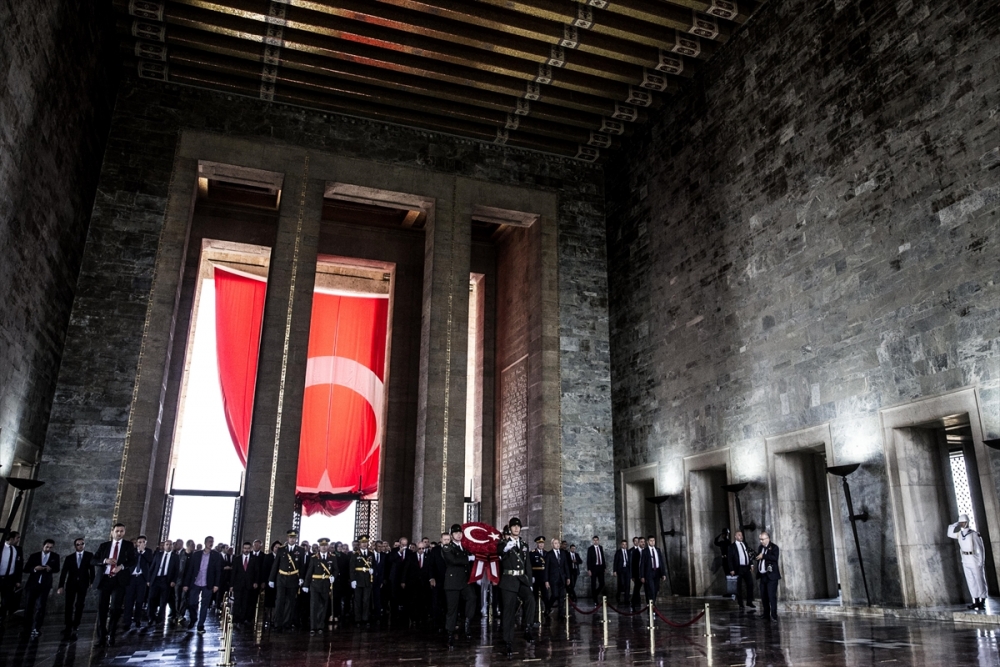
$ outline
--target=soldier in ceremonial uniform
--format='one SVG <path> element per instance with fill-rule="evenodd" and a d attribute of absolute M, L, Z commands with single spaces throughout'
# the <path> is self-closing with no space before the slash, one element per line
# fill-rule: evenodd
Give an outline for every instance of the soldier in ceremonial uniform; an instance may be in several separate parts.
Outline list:
<path fill-rule="evenodd" d="M 447 608 L 445 626 L 449 647 L 454 646 L 459 603 L 463 601 L 465 617 L 463 627 L 466 638 L 470 635 L 470 622 L 475 613 L 477 596 L 474 584 L 468 583 L 472 564 L 474 557 L 461 546 L 463 532 L 460 524 L 453 524 L 451 528 L 451 536 L 443 535 L 441 551 L 445 563 L 444 590 Z"/>
<path fill-rule="evenodd" d="M 374 569 L 374 554 L 369 549 L 369 538 L 366 534 L 359 537 L 359 548 L 351 555 L 350 566 L 351 587 L 354 593 L 354 615 L 356 624 L 368 624 L 371 605 Z"/>
<path fill-rule="evenodd" d="M 512 645 L 516 615 L 518 610 L 518 600 L 523 606 L 525 633 L 525 638 L 529 643 L 534 641 L 533 633 L 535 613 L 535 600 L 532 592 L 528 569 L 529 563 L 527 543 L 520 539 L 521 521 L 514 516 L 509 523 L 510 535 L 498 541 L 497 552 L 501 560 L 501 572 L 500 587 L 503 599 L 502 624 L 502 634 L 506 656 L 514 654 Z"/>
<path fill-rule="evenodd" d="M 330 605 L 333 595 L 333 587 L 335 579 L 339 574 L 338 564 L 333 555 L 329 553 L 329 546 L 330 542 L 328 538 L 321 538 L 318 542 L 319 553 L 311 555 L 305 574 L 305 582 L 302 591 L 309 594 L 310 602 L 310 634 L 324 631 L 330 613 Z"/>
<path fill-rule="evenodd" d="M 532 574 L 532 587 L 537 603 L 547 610 L 547 602 L 548 598 L 546 588 L 546 555 L 545 548 L 546 538 L 543 536 L 537 536 L 534 541 L 536 548 L 530 552 L 530 559 Z"/>
<path fill-rule="evenodd" d="M 961 553 L 961 560 L 967 584 L 974 601 L 968 608 L 974 610 L 986 611 L 985 603 L 988 593 L 984 567 L 985 563 L 985 552 L 984 543 L 979 533 L 971 528 L 968 515 L 961 514 L 958 522 L 950 525 L 947 532 L 947 536 L 958 541 Z"/>
<path fill-rule="evenodd" d="M 293 622 L 299 588 L 303 583 L 304 568 L 303 555 L 296 546 L 297 538 L 297 532 L 291 529 L 287 534 L 287 541 L 285 546 L 278 549 L 269 575 L 269 587 L 275 589 L 276 593 L 275 609 L 272 618 L 272 627 L 279 631 L 291 626 Z"/>

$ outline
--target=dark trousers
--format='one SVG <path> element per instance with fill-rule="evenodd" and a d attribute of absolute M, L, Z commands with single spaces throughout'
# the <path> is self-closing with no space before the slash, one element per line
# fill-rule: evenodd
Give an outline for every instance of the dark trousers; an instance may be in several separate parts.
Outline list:
<path fill-rule="evenodd" d="M 314 631 L 322 631 L 325 627 L 330 614 L 331 590 L 330 583 L 326 580 L 314 580 L 310 589 L 309 595 L 310 603 L 310 629 Z"/>
<path fill-rule="evenodd" d="M 247 615 L 251 613 L 258 594 L 258 589 L 250 588 L 241 585 L 233 589 L 234 598 L 233 601 L 233 619 L 235 623 L 242 623 L 248 620 Z"/>
<path fill-rule="evenodd" d="M 619 570 L 616 574 L 617 589 L 616 594 L 616 598 L 621 601 L 628 601 L 630 589 L 629 587 L 630 579 L 630 575 L 627 569 L 623 570 Z"/>
<path fill-rule="evenodd" d="M 373 615 L 378 620 L 381 616 L 383 611 L 382 592 L 383 586 L 383 581 L 379 579 L 373 580 L 372 594 Z"/>
<path fill-rule="evenodd" d="M 598 570 L 594 570 L 591 579 L 591 595 L 595 602 L 600 602 L 600 598 L 604 591 L 605 587 L 605 571 L 602 569 Z"/>
<path fill-rule="evenodd" d="M 150 625 L 162 623 L 164 619 L 164 611 L 169 604 L 172 613 L 176 618 L 176 610 L 174 602 L 174 590 L 170 585 L 171 582 L 165 577 L 156 577 L 150 585 L 147 609 L 147 623 Z"/>
<path fill-rule="evenodd" d="M 476 588 L 472 585 L 465 585 L 461 590 L 445 590 L 446 607 L 445 630 L 449 634 L 455 632 L 458 619 L 458 615 L 460 602 L 464 602 L 464 612 L 466 624 L 474 617 L 476 611 L 477 601 Z"/>
<path fill-rule="evenodd" d="M 51 587 L 34 586 L 30 585 L 25 588 L 25 618 L 28 622 L 31 630 L 40 630 L 43 622 L 47 606 L 48 599 Z"/>
<path fill-rule="evenodd" d="M 547 591 L 543 577 L 536 577 L 533 582 L 533 592 L 536 597 L 538 605 L 547 609 L 548 605 L 548 598 Z"/>
<path fill-rule="evenodd" d="M 20 583 L 14 576 L 0 576 L 0 621 L 13 613 L 18 607 L 18 592 L 15 587 Z"/>
<path fill-rule="evenodd" d="M 353 590 L 354 606 L 354 615 L 356 623 L 367 623 L 369 620 L 369 612 L 371 604 L 372 589 L 371 586 L 359 586 Z"/>
<path fill-rule="evenodd" d="M 65 589 L 65 598 L 64 621 L 66 630 L 70 631 L 74 631 L 78 629 L 80 624 L 89 585 L 69 584 Z"/>
<path fill-rule="evenodd" d="M 122 613 L 122 608 L 125 597 L 126 587 L 118 584 L 115 580 L 108 577 L 103 577 L 99 589 L 98 614 L 98 624 L 101 637 L 109 634 L 113 636 L 117 631 L 117 625 Z"/>
<path fill-rule="evenodd" d="M 637 577 L 632 580 L 632 591 L 630 599 L 630 606 L 633 608 L 637 608 L 641 605 L 640 593 L 644 587 L 641 578 Z"/>
<path fill-rule="evenodd" d="M 142 608 L 146 601 L 148 590 L 148 586 L 146 580 L 141 576 L 131 575 L 126 589 L 124 601 L 124 614 L 125 628 L 128 629 L 131 625 L 133 618 L 140 623 L 143 615 Z"/>
<path fill-rule="evenodd" d="M 566 596 L 566 587 L 565 580 L 561 579 L 550 583 L 550 587 L 547 591 L 547 610 L 550 611 L 555 607 L 564 604 L 564 600 Z"/>
<path fill-rule="evenodd" d="M 740 608 L 744 607 L 745 603 L 752 604 L 754 600 L 754 595 L 753 576 L 751 566 L 748 565 L 744 566 L 739 566 L 736 575 L 737 579 L 736 584 L 736 599 Z"/>
<path fill-rule="evenodd" d="M 578 571 L 570 571 L 570 582 L 568 587 L 567 592 L 571 600 L 575 602 L 577 598 L 576 590 L 575 590 L 579 574 Z"/>
<path fill-rule="evenodd" d="M 758 579 L 760 592 L 760 596 L 762 608 L 760 614 L 765 617 L 777 618 L 777 594 L 778 580 L 773 580 L 768 577 L 762 577 Z"/>
<path fill-rule="evenodd" d="M 503 608 L 502 615 L 502 632 L 503 640 L 509 644 L 513 642 L 514 631 L 519 599 L 522 605 L 525 630 L 529 632 L 534 625 L 535 619 L 535 600 L 531 588 L 521 581 L 517 590 L 502 589 Z"/>
<path fill-rule="evenodd" d="M 659 589 L 660 579 L 656 576 L 646 577 L 645 586 L 645 590 L 647 601 L 647 603 L 651 601 L 655 604 Z"/>
<path fill-rule="evenodd" d="M 193 585 L 189 587 L 188 608 L 192 624 L 197 616 L 197 626 L 199 629 L 204 627 L 211 602 L 213 594 L 212 588 L 205 586 L 197 586 Z"/>
<path fill-rule="evenodd" d="M 296 618 L 298 590 L 298 583 L 297 578 L 292 578 L 293 585 L 285 585 L 283 580 L 290 578 L 286 576 L 279 576 L 275 589 L 276 591 L 276 597 L 274 613 L 272 619 L 273 627 L 278 630 L 291 627 Z"/>

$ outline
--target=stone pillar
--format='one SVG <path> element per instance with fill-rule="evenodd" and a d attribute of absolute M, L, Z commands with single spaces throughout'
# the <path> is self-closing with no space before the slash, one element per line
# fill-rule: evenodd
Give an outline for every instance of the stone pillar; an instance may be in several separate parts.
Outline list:
<path fill-rule="evenodd" d="M 435 535 L 452 523 L 463 521 L 467 343 L 471 232 L 471 210 L 460 212 L 454 201 L 438 198 L 432 219 L 426 227 L 423 308 L 421 328 L 420 371 L 415 467 L 413 538 Z"/>
<path fill-rule="evenodd" d="M 275 244 L 272 250 L 264 312 L 256 388 L 247 464 L 240 536 L 242 540 L 262 539 L 268 544 L 275 539 L 283 539 L 286 530 L 292 525 L 295 502 L 294 497 L 312 301 L 324 182 L 310 177 L 309 158 L 300 155 L 288 158 L 272 167 L 286 174 Z"/>

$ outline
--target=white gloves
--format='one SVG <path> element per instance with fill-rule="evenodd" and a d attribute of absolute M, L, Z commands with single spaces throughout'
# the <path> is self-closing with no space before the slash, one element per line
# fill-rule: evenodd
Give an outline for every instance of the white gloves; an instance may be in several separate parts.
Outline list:
<path fill-rule="evenodd" d="M 352 589 L 356 589 L 357 587 L 357 581 L 352 581 L 351 583 L 351 587 Z"/>
<path fill-rule="evenodd" d="M 300 578 L 298 581 L 299 586 L 302 586 L 304 584 L 304 580 Z"/>
<path fill-rule="evenodd" d="M 509 540 L 507 544 L 504 549 L 504 553 L 505 553 L 515 548 L 516 544 L 517 543 L 513 540 Z"/>
<path fill-rule="evenodd" d="M 303 587 L 302 590 L 304 593 L 308 593 L 309 592 L 309 588 L 307 587 Z"/>
<path fill-rule="evenodd" d="M 268 584 L 271 589 L 275 588 L 275 582 L 273 581 L 269 581 Z"/>
<path fill-rule="evenodd" d="M 468 559 L 470 562 L 475 561 L 475 557 L 474 555 L 470 555 L 469 554 Z"/>

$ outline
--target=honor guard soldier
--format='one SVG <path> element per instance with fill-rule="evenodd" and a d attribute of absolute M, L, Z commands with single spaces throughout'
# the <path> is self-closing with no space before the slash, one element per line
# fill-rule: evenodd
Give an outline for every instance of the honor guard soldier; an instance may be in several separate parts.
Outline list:
<path fill-rule="evenodd" d="M 476 593 L 475 586 L 469 582 L 472 561 L 476 558 L 467 552 L 461 545 L 463 533 L 461 524 L 453 524 L 450 536 L 442 535 L 442 554 L 445 564 L 444 590 L 446 601 L 446 614 L 445 629 L 447 633 L 449 648 L 455 645 L 455 630 L 457 623 L 459 603 L 463 601 L 465 617 L 463 627 L 466 638 L 470 636 L 470 622 L 476 612 Z"/>
<path fill-rule="evenodd" d="M 535 614 L 535 601 L 532 591 L 528 568 L 528 545 L 520 539 L 521 521 L 515 517 L 509 521 L 510 536 L 498 541 L 497 552 L 501 560 L 501 570 L 500 587 L 503 599 L 502 624 L 502 632 L 506 656 L 514 655 L 512 644 L 519 599 L 523 607 L 525 631 L 525 638 L 529 643 L 534 641 L 533 631 Z"/>
<path fill-rule="evenodd" d="M 950 525 L 947 532 L 949 537 L 958 541 L 961 553 L 961 559 L 967 584 L 971 595 L 974 599 L 973 604 L 968 605 L 968 609 L 986 611 L 985 603 L 988 593 L 984 567 L 985 561 L 985 554 L 984 543 L 980 534 L 971 528 L 968 515 L 961 514 L 958 522 Z"/>
<path fill-rule="evenodd" d="M 310 634 L 323 631 L 327 623 L 335 578 L 340 574 L 337 561 L 329 551 L 329 538 L 322 538 L 318 541 L 319 553 L 312 555 L 309 560 L 305 575 L 305 583 L 302 589 L 304 593 L 308 593 L 310 598 Z"/>
<path fill-rule="evenodd" d="M 272 627 L 278 631 L 290 627 L 293 621 L 299 588 L 304 582 L 303 576 L 304 572 L 303 556 L 300 550 L 296 548 L 297 532 L 291 529 L 287 534 L 287 541 L 285 546 L 278 549 L 271 570 L 269 578 L 269 586 L 276 591 L 275 607 L 272 619 Z"/>
<path fill-rule="evenodd" d="M 530 552 L 530 559 L 532 574 L 532 588 L 538 604 L 547 610 L 547 602 L 548 598 L 546 588 L 546 554 L 545 550 L 546 538 L 543 536 L 537 536 L 534 541 L 536 548 Z"/>
<path fill-rule="evenodd" d="M 359 547 L 351 556 L 350 565 L 351 587 L 354 592 L 354 611 L 356 624 L 368 624 L 371 604 L 374 568 L 374 555 L 369 549 L 369 538 L 366 534 L 359 537 Z"/>

